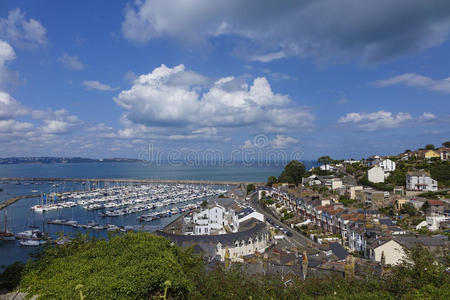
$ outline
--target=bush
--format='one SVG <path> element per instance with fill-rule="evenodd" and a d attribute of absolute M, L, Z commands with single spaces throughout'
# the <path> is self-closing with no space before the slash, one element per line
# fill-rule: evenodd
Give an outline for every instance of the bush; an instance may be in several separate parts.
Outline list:
<path fill-rule="evenodd" d="M 186 268 L 191 269 L 199 262 L 186 251 L 172 245 L 167 239 L 146 233 L 132 233 L 121 236 L 113 236 L 109 241 L 101 240 L 86 240 L 79 238 L 65 246 L 48 248 L 42 258 L 26 266 L 25 273 L 21 285 L 21 289 L 33 295 L 39 295 L 44 299 L 78 299 L 77 285 L 83 284 L 82 292 L 87 299 L 122 299 L 126 298 L 147 299 L 151 295 L 158 295 L 164 292 L 164 282 L 170 280 L 169 294 L 175 297 L 181 297 L 193 289 L 190 275 L 185 272 Z"/>
<path fill-rule="evenodd" d="M 437 254 L 420 247 L 407 252 L 407 259 L 398 265 L 388 268 L 383 279 L 368 276 L 361 278 L 340 278 L 336 277 L 316 278 L 305 280 L 293 279 L 290 285 L 285 286 L 280 276 L 249 275 L 245 270 L 246 265 L 234 264 L 228 269 L 218 265 L 214 268 L 206 268 L 200 257 L 194 256 L 191 249 L 181 249 L 163 238 L 144 233 L 112 237 L 110 241 L 89 240 L 81 237 L 62 247 L 49 247 L 38 261 L 30 263 L 26 266 L 20 288 L 32 295 L 39 295 L 41 299 L 80 299 L 75 287 L 81 284 L 83 293 L 86 299 L 160 299 L 169 280 L 168 299 L 423 299 L 450 299 L 450 279 L 446 271 L 449 262 L 447 254 Z"/>
<path fill-rule="evenodd" d="M 20 262 L 16 262 L 6 267 L 6 268 L 0 275 L 0 291 L 4 290 L 4 289 L 8 291 L 14 290 L 19 284 L 21 279 L 23 270 L 25 265 L 24 264 Z"/>

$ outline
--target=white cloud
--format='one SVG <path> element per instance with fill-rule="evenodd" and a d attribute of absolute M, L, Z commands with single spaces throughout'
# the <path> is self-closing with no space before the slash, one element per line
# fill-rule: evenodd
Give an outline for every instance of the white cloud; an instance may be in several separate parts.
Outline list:
<path fill-rule="evenodd" d="M 339 62 L 346 59 L 362 58 L 363 61 L 376 62 L 436 46 L 447 40 L 450 32 L 450 2 L 446 0 L 434 0 L 432 6 L 428 1 L 418 0 L 380 0 L 376 1 L 334 0 L 304 0 L 279 2 L 262 0 L 248 1 L 237 0 L 219 1 L 202 0 L 194 1 L 166 0 L 143 0 L 127 7 L 121 31 L 125 37 L 133 41 L 144 43 L 150 40 L 165 37 L 173 38 L 189 45 L 204 45 L 208 39 L 226 35 L 239 37 L 242 42 L 255 53 L 267 53 L 276 50 L 279 59 L 283 52 L 286 56 L 315 57 L 319 60 L 334 58 Z M 261 56 L 259 60 L 269 60 L 274 57 Z"/>
<path fill-rule="evenodd" d="M 288 136 L 280 135 L 276 135 L 275 139 L 271 142 L 273 148 L 285 148 L 290 144 L 296 143 L 299 141 L 296 139 Z"/>
<path fill-rule="evenodd" d="M 28 131 L 33 128 L 33 124 L 28 122 L 21 122 L 11 119 L 7 120 L 0 120 L 0 133 L 14 133 Z"/>
<path fill-rule="evenodd" d="M 16 9 L 10 11 L 7 18 L 0 19 L 0 37 L 10 42 L 16 46 L 20 47 L 29 48 L 33 48 L 39 46 L 45 45 L 47 43 L 46 30 L 44 26 L 38 21 L 32 18 L 27 21 L 25 17 L 25 13 L 22 13 L 20 9 L 16 7 Z"/>
<path fill-rule="evenodd" d="M 15 76 L 15 74 L 7 69 L 6 64 L 16 58 L 15 52 L 14 50 L 7 42 L 0 40 L 0 89 L 4 88 Z"/>
<path fill-rule="evenodd" d="M 13 98 L 8 94 L 0 91 L 0 120 L 4 120 L 9 119 L 29 113 L 30 109 L 26 107 Z"/>
<path fill-rule="evenodd" d="M 421 120 L 430 120 L 437 119 L 437 116 L 432 113 L 428 112 L 424 112 L 419 118 Z"/>
<path fill-rule="evenodd" d="M 281 59 L 286 57 L 286 54 L 283 52 L 285 51 L 280 51 L 276 52 L 273 52 L 265 54 L 256 54 L 249 57 L 249 60 L 253 61 L 257 61 L 265 63 L 270 61 L 275 60 Z"/>
<path fill-rule="evenodd" d="M 98 81 L 83 81 L 83 83 L 82 83 L 85 87 L 89 89 L 93 89 L 103 91 L 112 91 L 117 90 L 120 88 L 114 87 L 114 88 L 106 84 L 103 84 Z"/>
<path fill-rule="evenodd" d="M 208 88 L 206 84 L 212 81 L 199 74 L 186 70 L 182 64 L 171 69 L 163 65 L 151 73 L 139 76 L 134 82 L 131 89 L 123 91 L 113 100 L 127 111 L 124 117 L 132 123 L 148 126 L 179 128 L 183 130 L 211 127 L 228 128 L 243 126 L 255 126 L 259 128 L 267 128 L 272 127 L 279 130 L 299 130 L 311 128 L 314 117 L 308 109 L 296 106 L 287 95 L 278 94 L 273 92 L 267 79 L 263 77 L 255 78 L 251 84 L 243 84 L 233 77 L 221 78 Z"/>
<path fill-rule="evenodd" d="M 50 109 L 46 111 L 40 110 L 34 110 L 32 113 L 32 117 L 35 119 L 42 120 L 43 125 L 38 128 L 45 134 L 65 134 L 70 133 L 74 131 L 80 127 L 83 123 L 77 116 L 71 115 L 64 109 L 54 111 Z"/>
<path fill-rule="evenodd" d="M 86 65 L 79 61 L 78 56 L 74 55 L 72 56 L 66 53 L 65 53 L 60 57 L 57 59 L 67 68 L 75 70 L 82 70 L 86 68 Z"/>
<path fill-rule="evenodd" d="M 442 79 L 434 79 L 414 73 L 405 73 L 400 75 L 399 75 L 386 79 L 375 81 L 374 83 L 376 86 L 383 87 L 402 84 L 403 85 L 419 88 L 422 88 L 437 92 L 450 93 L 450 77 Z"/>
<path fill-rule="evenodd" d="M 396 128 L 401 126 L 414 119 L 409 113 L 400 112 L 395 115 L 392 112 L 380 111 L 377 112 L 369 113 L 348 113 L 343 117 L 339 118 L 338 123 L 343 124 L 349 124 L 349 123 L 357 125 L 359 128 L 370 131 L 387 128 Z"/>

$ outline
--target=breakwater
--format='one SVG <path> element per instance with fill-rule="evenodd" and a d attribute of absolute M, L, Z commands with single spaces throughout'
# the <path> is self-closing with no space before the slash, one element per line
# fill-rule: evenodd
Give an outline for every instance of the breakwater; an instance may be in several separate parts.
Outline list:
<path fill-rule="evenodd" d="M 250 184 L 250 183 L 258 185 L 265 183 L 260 182 L 229 181 L 199 180 L 186 180 L 164 179 L 142 179 L 120 178 L 71 178 L 49 177 L 1 177 L 0 181 L 15 181 L 19 182 L 32 181 L 47 181 L 56 182 L 60 181 L 73 182 L 89 182 L 96 183 L 100 182 L 131 183 L 157 183 L 180 184 L 198 184 L 221 185 L 231 185 Z"/>
<path fill-rule="evenodd" d="M 1 210 L 6 207 L 14 203 L 19 200 L 23 199 L 30 198 L 38 197 L 40 195 L 22 195 L 24 196 L 19 196 L 8 199 L 0 204 L 0 210 Z"/>

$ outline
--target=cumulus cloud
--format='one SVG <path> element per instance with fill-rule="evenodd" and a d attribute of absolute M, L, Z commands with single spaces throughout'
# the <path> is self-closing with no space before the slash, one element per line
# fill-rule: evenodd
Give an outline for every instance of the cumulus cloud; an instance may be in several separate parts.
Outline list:
<path fill-rule="evenodd" d="M 450 93 L 450 77 L 442 79 L 434 79 L 414 73 L 406 73 L 382 80 L 375 81 L 374 84 L 379 87 L 385 87 L 395 85 L 404 85 L 418 88 L 422 88 L 437 92 Z"/>
<path fill-rule="evenodd" d="M 319 59 L 360 57 L 365 62 L 378 62 L 408 53 L 420 51 L 440 44 L 447 40 L 450 29 L 450 2 L 446 0 L 423 1 L 419 0 L 380 0 L 368 1 L 346 0 L 337 1 L 331 0 L 304 0 L 279 2 L 262 0 L 250 1 L 233 0 L 225 1 L 216 1 L 144 0 L 137 1 L 126 9 L 125 18 L 122 24 L 122 33 L 128 39 L 143 43 L 156 38 L 167 37 L 194 44 L 202 44 L 210 38 L 227 35 L 240 37 L 255 49 L 255 53 L 272 53 L 272 56 L 260 57 L 261 61 L 274 59 L 273 53 L 277 53 L 279 59 L 283 55 L 304 57 L 313 56 Z"/>
<path fill-rule="evenodd" d="M 2 89 L 6 87 L 8 83 L 15 80 L 13 79 L 17 76 L 16 75 L 15 73 L 10 71 L 7 67 L 7 63 L 14 60 L 16 57 L 14 49 L 12 48 L 10 44 L 4 41 L 0 40 L 0 89 Z"/>
<path fill-rule="evenodd" d="M 117 90 L 120 88 L 114 87 L 114 88 L 106 84 L 103 84 L 98 81 L 83 81 L 83 83 L 82 83 L 85 87 L 89 89 L 93 89 L 101 91 L 112 91 Z"/>
<path fill-rule="evenodd" d="M 24 115 L 28 113 L 29 113 L 30 109 L 24 106 L 8 94 L 0 91 L 0 120 L 2 120 L 11 119 L 15 117 Z"/>
<path fill-rule="evenodd" d="M 22 13 L 20 9 L 16 7 L 16 9 L 10 11 L 7 18 L 0 19 L 0 37 L 10 42 L 18 47 L 29 48 L 33 48 L 47 44 L 46 30 L 44 26 L 38 21 L 32 18 L 26 20 L 25 13 Z"/>
<path fill-rule="evenodd" d="M 254 126 L 265 131 L 280 132 L 288 130 L 299 130 L 311 128 L 314 118 L 308 109 L 295 105 L 288 96 L 274 93 L 267 79 L 263 77 L 255 78 L 250 84 L 244 83 L 233 77 L 220 78 L 210 85 L 211 80 L 197 73 L 185 69 L 184 65 L 179 65 L 172 68 L 162 65 L 151 73 L 139 76 L 134 82 L 130 89 L 123 91 L 113 100 L 126 110 L 125 119 L 132 123 L 147 126 L 166 127 L 195 130 L 201 128 L 234 128 L 242 126 Z"/>
<path fill-rule="evenodd" d="M 396 114 L 391 112 L 381 111 L 371 113 L 347 113 L 344 117 L 339 118 L 338 123 L 343 124 L 353 124 L 360 128 L 365 130 L 372 131 L 380 129 L 391 128 L 396 128 L 402 126 L 415 119 L 409 113 L 401 112 Z M 429 118 L 432 114 L 427 113 L 423 115 Z"/>
<path fill-rule="evenodd" d="M 296 143 L 299 141 L 296 139 L 288 136 L 280 135 L 276 135 L 275 139 L 272 142 L 272 147 L 275 148 L 285 148 L 290 144 Z"/>
<path fill-rule="evenodd" d="M 67 110 L 63 109 L 57 110 L 52 110 L 50 109 L 45 111 L 41 110 L 34 110 L 32 113 L 32 117 L 35 119 L 42 120 L 43 124 L 39 128 L 43 133 L 48 134 L 66 134 L 74 131 L 82 125 L 82 121 L 78 117 L 74 115 L 70 115 Z"/>
<path fill-rule="evenodd" d="M 66 53 L 65 53 L 60 57 L 58 59 L 62 64 L 64 66 L 67 68 L 74 70 L 82 70 L 86 68 L 86 65 L 81 62 L 78 58 L 78 56 L 74 55 L 73 56 Z"/>
<path fill-rule="evenodd" d="M 13 119 L 8 119 L 10 120 L 0 120 L 0 133 L 11 133 L 22 132 L 27 131 L 33 128 L 33 124 L 28 122 L 20 122 Z"/>

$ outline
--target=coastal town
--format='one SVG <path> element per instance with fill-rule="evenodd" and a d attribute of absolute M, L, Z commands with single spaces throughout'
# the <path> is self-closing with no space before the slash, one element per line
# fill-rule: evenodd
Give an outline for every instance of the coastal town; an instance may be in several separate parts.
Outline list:
<path fill-rule="evenodd" d="M 276 274 L 286 281 L 292 276 L 303 278 L 310 276 L 327 276 L 331 274 L 341 276 L 367 275 L 367 271 L 380 277 L 385 269 L 404 261 L 407 252 L 420 245 L 431 250 L 449 250 L 450 202 L 448 191 L 450 187 L 449 147 L 444 146 L 436 149 L 428 144 L 425 149 L 409 150 L 395 156 L 374 155 L 362 160 L 334 160 L 329 157 L 318 158 L 320 165 L 307 171 L 295 182 L 295 174 L 283 174 L 278 178 L 271 176 L 265 185 L 247 185 L 247 189 L 238 189 L 171 224 L 160 234 L 183 246 L 192 246 L 210 262 L 216 260 L 223 263 L 242 263 L 249 273 Z"/>
<path fill-rule="evenodd" d="M 279 177 L 270 176 L 265 184 L 252 183 L 236 184 L 233 189 L 183 184 L 139 183 L 107 186 L 87 191 L 56 193 L 41 196 L 41 202 L 31 207 L 34 212 L 40 213 L 79 206 L 86 210 L 96 210 L 99 216 L 108 218 L 141 213 L 137 218 L 147 224 L 164 217 L 178 216 L 164 228 L 153 227 L 151 231 L 172 241 L 183 247 L 193 247 L 210 264 L 243 264 L 249 273 L 275 274 L 285 280 L 291 276 L 301 278 L 333 275 L 348 276 L 348 272 L 363 274 L 370 272 L 380 276 L 386 267 L 398 264 L 405 259 L 407 251 L 419 245 L 434 250 L 448 250 L 448 237 L 450 228 L 449 191 L 450 186 L 449 147 L 443 146 L 435 149 L 433 145 L 414 151 L 408 150 L 395 156 L 374 155 L 360 160 L 333 160 L 329 156 L 319 157 L 317 166 L 307 171 L 299 161 L 291 161 Z M 124 232 L 147 230 L 152 226 L 117 226 L 113 224 L 91 221 L 87 224 L 80 224 L 75 220 L 60 219 L 46 219 L 49 225 L 67 226 L 78 228 Z M 36 246 L 46 242 L 38 228 L 14 234 L 8 231 L 6 226 L 0 233 L 0 238 L 7 240 L 19 239 L 24 246 Z M 70 240 L 66 237 L 55 242 L 61 243 Z"/>

